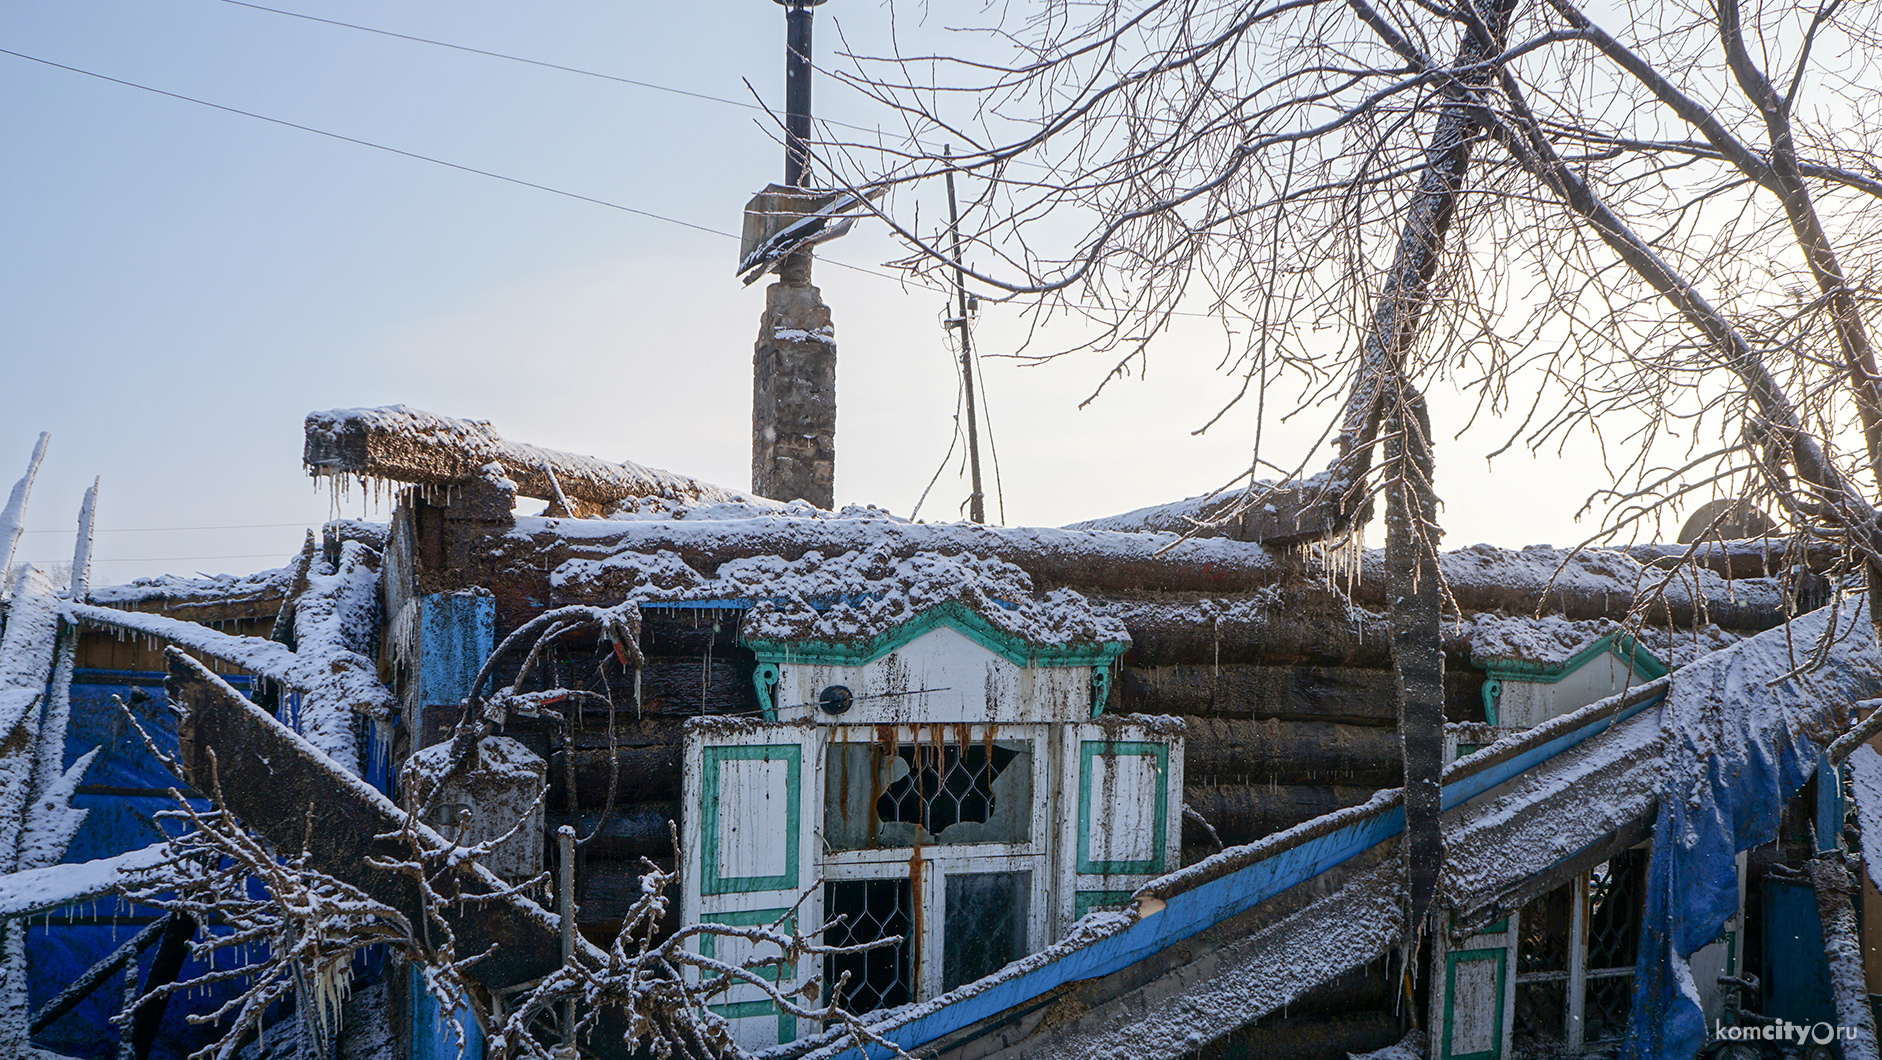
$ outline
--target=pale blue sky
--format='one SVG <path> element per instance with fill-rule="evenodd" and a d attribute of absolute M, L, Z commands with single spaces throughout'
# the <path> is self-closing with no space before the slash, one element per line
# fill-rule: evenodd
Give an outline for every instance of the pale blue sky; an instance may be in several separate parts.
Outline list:
<path fill-rule="evenodd" d="M 734 240 L 0 55 L 0 395 L 0 490 L 18 476 L 38 430 L 54 436 L 29 516 L 23 559 L 62 559 L 82 488 L 102 475 L 98 581 L 162 572 L 247 571 L 277 564 L 335 504 L 300 474 L 301 417 L 310 409 L 401 402 L 440 413 L 487 418 L 513 439 L 651 464 L 739 487 L 748 484 L 751 344 L 763 295 L 736 283 Z M 218 0 L 0 0 L 0 48 L 733 233 L 748 194 L 779 176 L 780 156 L 761 112 L 282 16 Z M 987 398 L 1003 465 L 1008 522 L 1051 525 L 1203 492 L 1233 475 L 1246 462 L 1252 420 L 1236 415 L 1200 439 L 1190 436 L 1231 384 L 1213 372 L 1218 349 L 1201 332 L 1169 342 L 1147 381 L 1129 380 L 1083 411 L 1076 409 L 1109 364 L 1076 360 L 1033 369 L 989 359 Z M 781 100 L 782 10 L 769 0 L 524 4 L 283 0 L 271 6 L 737 100 Z M 908 512 L 947 450 L 956 398 L 939 294 L 826 263 L 817 271 L 839 335 L 838 499 Z M 1480 481 L 1479 461 L 1454 450 L 1450 543 L 1574 540 L 1572 475 L 1512 461 L 1493 484 Z M 885 50 L 889 10 L 875 0 L 833 0 L 818 12 L 818 53 L 838 48 L 837 23 L 856 48 Z M 825 256 L 880 272 L 897 247 L 865 224 Z M 870 126 L 887 117 L 821 80 L 820 116 Z M 996 306 L 983 319 L 982 350 L 996 354 L 1020 341 L 1016 314 Z M 923 515 L 952 518 L 966 491 L 949 467 Z M 947 48 L 939 2 L 902 33 Z M 938 187 L 921 202 L 924 228 L 938 216 Z M 370 514 L 355 491 L 341 513 Z"/>

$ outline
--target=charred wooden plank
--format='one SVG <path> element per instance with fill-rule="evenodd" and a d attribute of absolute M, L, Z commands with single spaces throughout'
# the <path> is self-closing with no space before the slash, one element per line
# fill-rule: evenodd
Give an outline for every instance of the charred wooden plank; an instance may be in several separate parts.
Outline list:
<path fill-rule="evenodd" d="M 1185 783 L 1184 802 L 1203 816 L 1216 830 L 1225 846 L 1246 844 L 1339 809 L 1364 803 L 1373 796 L 1375 788 L 1348 785 L 1242 784 L 1193 785 Z"/>
<path fill-rule="evenodd" d="M 616 765 L 610 768 L 610 754 L 605 748 L 584 750 L 579 748 L 574 752 L 577 793 L 583 810 L 599 810 L 607 803 L 611 780 L 614 787 L 614 798 L 616 806 L 644 802 L 667 802 L 677 800 L 681 790 L 681 745 L 677 742 L 666 745 L 624 745 L 613 756 Z M 559 764 L 553 772 L 548 805 L 567 806 L 564 767 Z"/>
<path fill-rule="evenodd" d="M 1287 718 L 1389 725 L 1396 721 L 1391 671 L 1330 667 L 1285 667 L 1228 664 L 1223 666 L 1187 665 L 1156 667 L 1125 666 L 1118 684 L 1125 712 L 1245 718 Z"/>
<path fill-rule="evenodd" d="M 421 896 L 409 875 L 372 865 L 371 861 L 408 859 L 411 852 L 391 834 L 401 831 L 407 817 L 387 799 L 329 759 L 178 650 L 169 649 L 168 701 L 184 708 L 179 731 L 186 780 L 218 800 L 241 821 L 283 850 L 306 850 L 311 866 L 350 884 L 417 922 L 422 918 Z M 487 953 L 469 969 L 472 976 L 494 989 L 540 978 L 563 964 L 553 918 L 523 898 L 505 897 L 442 910 L 457 936 L 461 953 Z M 488 895 L 503 889 L 501 881 L 479 867 L 467 865 L 449 881 L 463 896 Z M 444 851 L 448 844 L 427 829 L 418 830 L 418 841 Z"/>
<path fill-rule="evenodd" d="M 609 509 L 630 498 L 655 497 L 690 502 L 743 502 L 775 507 L 746 493 L 630 462 L 619 463 L 507 441 L 486 421 L 446 417 L 402 406 L 310 412 L 305 421 L 304 463 L 314 475 L 353 475 L 419 485 L 451 485 L 484 477 L 486 467 L 495 463 L 523 495 L 553 500 L 560 496 Z"/>
<path fill-rule="evenodd" d="M 1106 614 L 1123 622 L 1133 638 L 1126 663 L 1143 666 L 1163 666 L 1182 663 L 1217 665 L 1257 663 L 1376 667 L 1389 667 L 1389 630 L 1384 616 L 1352 606 L 1323 584 L 1307 583 L 1280 593 L 1266 592 L 1236 597 L 1215 598 L 1196 595 L 1148 594 L 1102 599 L 1097 606 Z"/>
<path fill-rule="evenodd" d="M 650 659 L 640 676 L 641 713 L 666 715 L 737 714 L 756 716 L 760 709 L 750 677 L 755 664 L 749 650 L 739 650 L 732 658 L 694 659 Z"/>
<path fill-rule="evenodd" d="M 189 942 L 197 927 L 195 919 L 183 913 L 172 913 L 159 922 L 163 925 L 158 943 L 142 988 L 142 996 L 133 1012 L 130 1033 L 133 1056 L 138 1060 L 147 1060 L 161 1026 L 170 992 L 162 990 L 175 982 L 188 955 Z"/>
<path fill-rule="evenodd" d="M 487 560 L 560 572 L 550 595 L 555 603 L 613 603 L 634 587 L 634 572 L 600 562 L 613 553 L 671 551 L 708 576 L 729 559 L 762 554 L 794 560 L 813 550 L 827 554 L 878 547 L 900 555 L 923 550 L 1001 558 L 1026 570 L 1040 588 L 1071 587 L 1088 593 L 1173 592 L 1229 594 L 1327 581 L 1327 569 L 1265 546 L 1218 538 L 1183 540 L 1164 534 L 904 523 L 885 519 L 824 519 L 748 518 L 720 520 L 646 520 L 587 527 L 579 538 L 564 537 L 555 520 L 517 519 L 515 532 L 489 543 Z M 1557 614 L 1576 619 L 1620 616 L 1636 610 L 1649 622 L 1688 626 L 1695 621 L 1742 629 L 1767 629 L 1784 621 L 1784 589 L 1773 577 L 1728 581 L 1711 571 L 1654 571 L 1621 552 L 1536 548 L 1514 551 L 1477 544 L 1439 557 L 1448 588 L 1461 609 Z M 1382 555 L 1369 551 L 1361 558 L 1352 585 L 1352 602 L 1365 609 L 1387 606 L 1389 594 Z"/>
<path fill-rule="evenodd" d="M 1401 775 L 1396 733 L 1390 728 L 1319 721 L 1246 720 L 1216 717 L 1185 716 L 1185 777 L 1190 786 L 1233 784 L 1335 784 L 1377 787 L 1393 786 Z"/>
<path fill-rule="evenodd" d="M 589 855 L 608 859 L 630 861 L 641 857 L 670 858 L 674 852 L 673 834 L 668 823 L 679 821 L 680 803 L 676 800 L 671 802 L 637 803 L 617 806 L 604 822 L 598 813 L 585 813 L 577 817 L 561 814 L 548 814 L 548 825 L 551 832 L 563 824 L 573 824 L 578 835 L 587 841 L 582 849 Z"/>

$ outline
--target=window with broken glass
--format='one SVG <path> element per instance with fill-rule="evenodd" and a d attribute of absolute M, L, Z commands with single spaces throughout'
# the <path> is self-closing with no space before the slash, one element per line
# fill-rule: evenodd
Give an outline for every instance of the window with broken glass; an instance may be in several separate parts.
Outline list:
<path fill-rule="evenodd" d="M 1049 908 L 1049 808 L 1034 796 L 1047 790 L 1042 773 L 1049 761 L 1040 749 L 1051 736 L 1047 725 L 833 726 L 825 748 L 823 839 L 826 919 L 845 918 L 842 937 L 860 940 L 901 936 L 895 945 L 827 962 L 826 976 L 851 975 L 843 993 L 849 1009 L 859 1012 L 925 998 L 991 973 L 1043 945 Z"/>
<path fill-rule="evenodd" d="M 1644 900 L 1648 850 L 1627 850 L 1573 881 L 1530 902 L 1520 911 L 1517 986 L 1515 994 L 1514 1032 L 1519 1051 L 1558 1044 L 1575 1050 L 1618 1041 L 1624 1034 L 1632 998 L 1634 968 Z"/>
<path fill-rule="evenodd" d="M 989 739 L 979 742 L 907 742 L 893 740 L 831 743 L 826 770 L 825 845 L 833 851 L 983 843 L 1028 843 L 1032 837 L 1034 752 L 1032 740 Z"/>

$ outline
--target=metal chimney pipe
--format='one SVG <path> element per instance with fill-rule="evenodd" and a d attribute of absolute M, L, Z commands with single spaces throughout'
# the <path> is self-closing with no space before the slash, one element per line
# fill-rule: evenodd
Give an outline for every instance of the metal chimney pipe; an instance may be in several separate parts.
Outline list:
<path fill-rule="evenodd" d="M 825 0 L 776 0 L 787 9 L 786 100 L 786 147 L 784 184 L 797 187 L 808 187 L 809 153 L 807 145 L 811 135 L 812 25 L 812 9 Z"/>

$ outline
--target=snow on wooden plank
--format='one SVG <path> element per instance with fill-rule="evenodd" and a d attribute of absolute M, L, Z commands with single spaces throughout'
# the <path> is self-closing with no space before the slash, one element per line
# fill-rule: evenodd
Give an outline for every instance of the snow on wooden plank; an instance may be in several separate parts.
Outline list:
<path fill-rule="evenodd" d="M 442 485 L 481 478 L 492 465 L 524 495 L 555 500 L 559 495 L 607 508 L 637 497 L 659 497 L 688 502 L 735 502 L 770 508 L 783 506 L 746 493 L 630 462 L 619 463 L 507 441 L 486 421 L 457 419 L 398 405 L 375 408 L 339 409 L 309 413 L 305 422 L 304 464 L 316 475 L 349 475 L 426 485 Z"/>
<path fill-rule="evenodd" d="M 1871 746 L 1861 745 L 1846 759 L 1862 841 L 1862 860 L 1870 880 L 1878 889 L 1882 889 L 1882 756 Z"/>
<path fill-rule="evenodd" d="M 111 892 L 130 875 L 153 868 L 169 857 L 167 843 L 158 843 L 111 857 L 73 864 L 57 864 L 24 870 L 0 876 L 0 917 L 24 916 L 99 897 Z"/>
<path fill-rule="evenodd" d="M 50 433 L 42 432 L 38 438 L 24 474 L 12 488 L 5 506 L 0 509 L 0 577 L 4 577 L 10 571 L 18 540 L 23 532 L 23 519 L 25 507 L 33 484 L 49 443 Z"/>
<path fill-rule="evenodd" d="M 357 774 L 360 755 L 346 710 L 388 718 L 397 705 L 391 691 L 378 681 L 375 662 L 341 644 L 341 633 L 357 625 L 359 608 L 370 605 L 370 595 L 362 588 L 369 574 L 376 580 L 376 572 L 361 554 L 343 551 L 343 576 L 336 573 L 303 600 L 315 617 L 309 620 L 310 642 L 300 653 L 265 638 L 226 634 L 202 625 L 152 613 L 123 611 L 89 604 L 70 604 L 67 610 L 74 621 L 123 631 L 172 644 L 275 680 L 302 693 L 315 708 L 309 734 L 315 745 Z"/>

